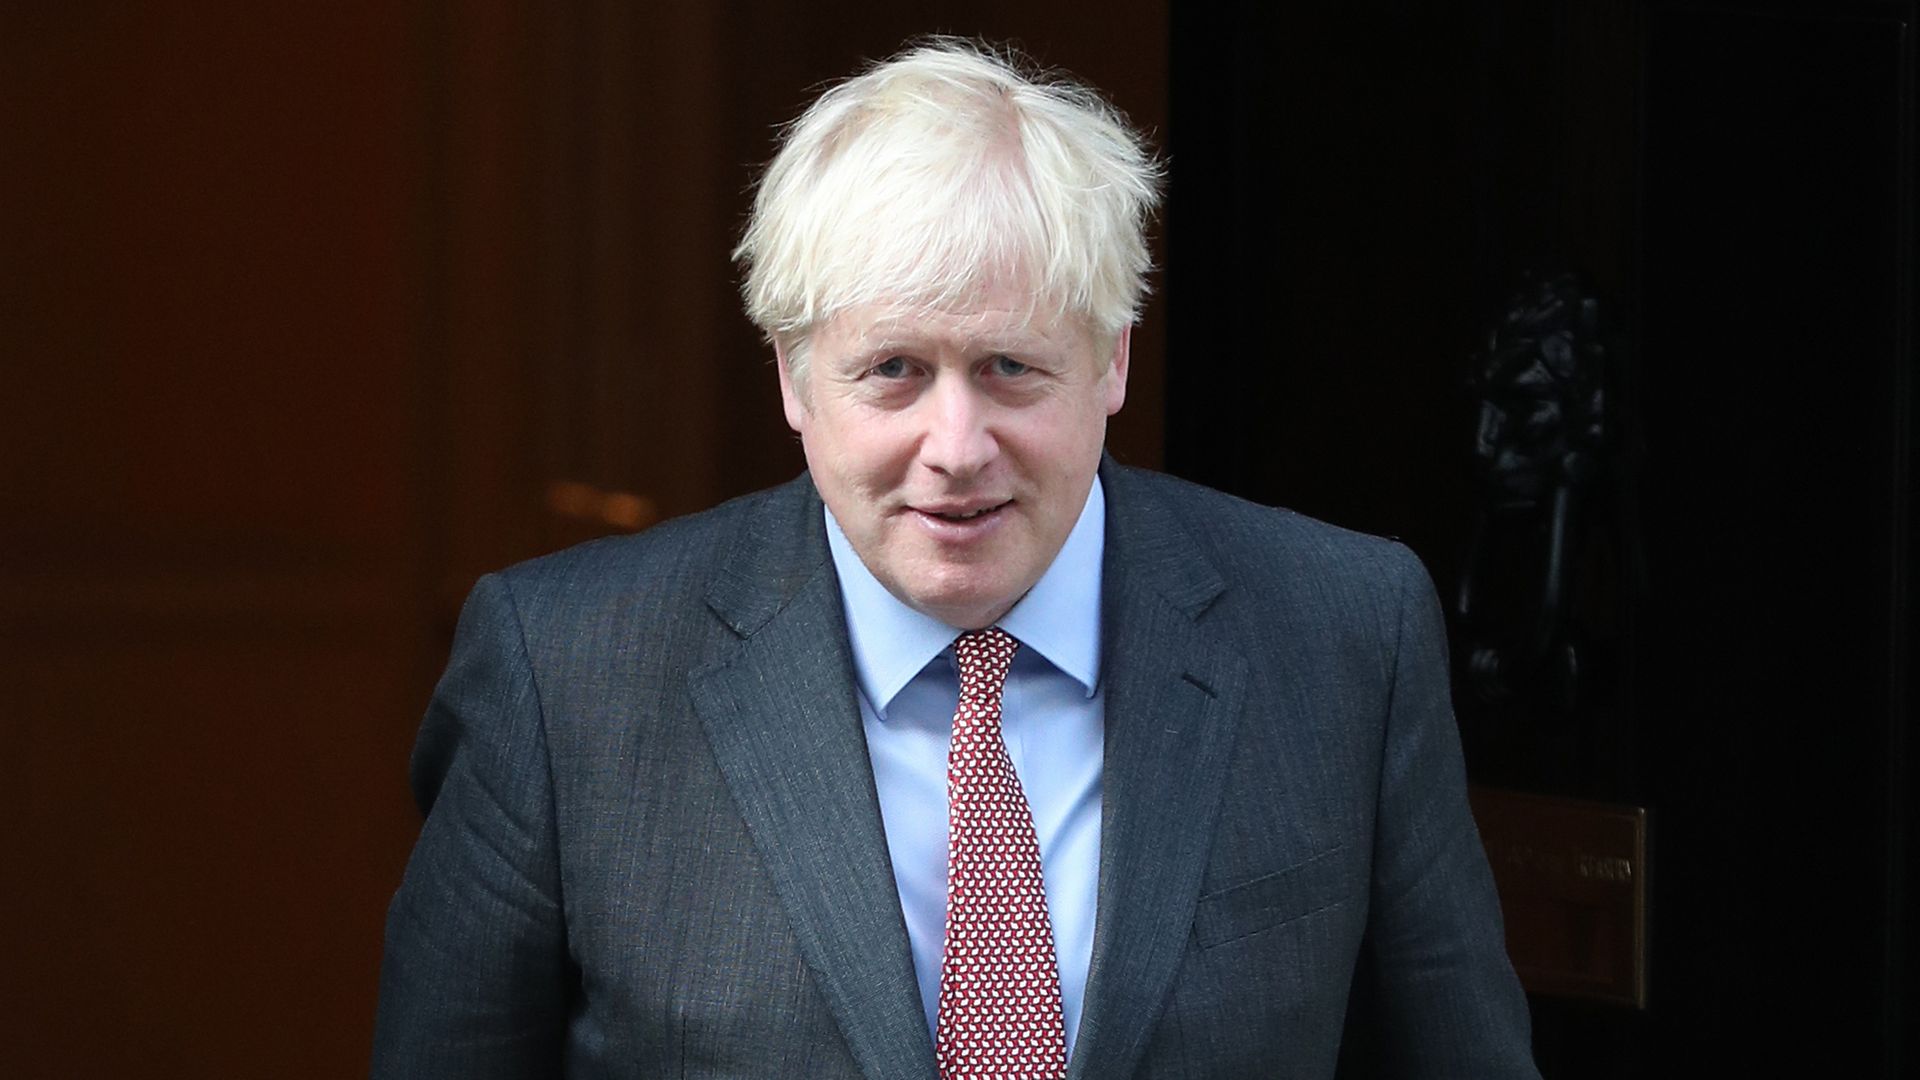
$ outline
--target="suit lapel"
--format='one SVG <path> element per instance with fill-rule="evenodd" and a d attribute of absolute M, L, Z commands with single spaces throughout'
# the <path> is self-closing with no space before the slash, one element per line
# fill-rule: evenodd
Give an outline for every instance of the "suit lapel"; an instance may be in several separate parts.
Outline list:
<path fill-rule="evenodd" d="M 1185 951 L 1209 849 L 1247 674 L 1246 662 L 1233 643 L 1216 639 L 1198 619 L 1225 586 L 1215 569 L 1198 559 L 1176 518 L 1143 486 L 1109 463 L 1101 470 L 1109 501 L 1103 608 L 1106 737 L 1100 877 L 1094 947 L 1085 1006 L 1069 1080 L 1131 1075 Z"/>
<path fill-rule="evenodd" d="M 827 552 L 819 503 L 802 477 L 753 515 L 707 596 L 710 607 L 742 638 L 734 653 L 692 675 L 693 698 L 722 774 L 782 900 L 798 941 L 855 1060 L 871 1080 L 934 1076 L 933 1046 L 924 1020 L 859 713 L 840 595 Z"/>

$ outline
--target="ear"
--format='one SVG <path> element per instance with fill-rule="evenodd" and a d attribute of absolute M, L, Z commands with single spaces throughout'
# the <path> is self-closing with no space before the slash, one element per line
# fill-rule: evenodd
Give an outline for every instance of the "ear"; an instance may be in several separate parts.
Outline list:
<path fill-rule="evenodd" d="M 802 432 L 807 410 L 801 391 L 795 384 L 790 364 L 790 358 L 787 347 L 775 342 L 776 362 L 784 414 L 791 429 L 797 433 Z"/>
<path fill-rule="evenodd" d="M 1131 323 L 1120 331 L 1115 340 L 1108 368 L 1103 377 L 1106 409 L 1107 415 L 1111 416 L 1119 412 L 1125 401 L 1130 354 Z"/>

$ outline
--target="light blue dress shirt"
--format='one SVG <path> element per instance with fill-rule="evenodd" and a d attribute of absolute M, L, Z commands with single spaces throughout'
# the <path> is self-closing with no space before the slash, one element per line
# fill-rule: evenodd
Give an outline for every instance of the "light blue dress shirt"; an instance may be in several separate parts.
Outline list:
<path fill-rule="evenodd" d="M 1101 571 L 1104 548 L 1104 494 L 1096 477 L 1082 513 L 1055 560 L 1034 587 L 996 624 L 1021 642 L 1003 696 L 1002 734 L 1033 814 L 1059 967 L 1067 1051 L 1075 1045 L 1091 956 L 1098 881 L 1104 722 L 1103 694 L 1099 679 Z M 830 512 L 826 516 L 829 545 L 839 578 L 858 684 L 859 701 L 888 844 L 929 1029 L 936 1030 L 940 973 L 944 947 L 947 852 L 946 759 L 959 687 L 950 645 L 959 631 L 910 608 L 886 590 L 863 564 Z"/>

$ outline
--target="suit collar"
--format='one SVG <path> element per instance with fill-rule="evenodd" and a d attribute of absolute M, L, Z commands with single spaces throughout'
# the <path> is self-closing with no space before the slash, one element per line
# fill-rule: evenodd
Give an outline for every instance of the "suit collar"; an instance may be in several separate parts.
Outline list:
<path fill-rule="evenodd" d="M 1249 672 L 1238 646 L 1204 619 L 1227 585 L 1150 480 L 1107 461 L 1101 469 L 1110 500 L 1103 609 L 1106 737 L 1099 900 L 1087 998 L 1069 1080 L 1133 1074 L 1186 950 Z"/>
<path fill-rule="evenodd" d="M 1227 588 L 1225 579 L 1206 557 L 1175 511 L 1154 488 L 1154 482 L 1170 482 L 1120 465 L 1104 457 L 1099 473 L 1109 494 L 1108 542 L 1106 568 L 1108 572 L 1107 595 L 1112 597 L 1116 571 L 1192 619 L 1198 619 Z"/>
<path fill-rule="evenodd" d="M 791 602 L 819 573 L 830 571 L 824 530 L 820 522 L 822 502 L 806 473 L 757 497 L 757 504 L 748 507 L 706 594 L 707 604 L 736 635 L 748 639 Z"/>
<path fill-rule="evenodd" d="M 853 1057 L 870 1080 L 934 1076 L 933 1048 L 920 1005 L 908 939 L 889 860 L 857 702 L 838 586 L 827 551 L 820 502 L 806 476 L 768 495 L 749 511 L 706 596 L 710 608 L 739 638 L 734 647 L 690 677 L 691 694 L 722 774 L 782 900 L 807 963 Z"/>

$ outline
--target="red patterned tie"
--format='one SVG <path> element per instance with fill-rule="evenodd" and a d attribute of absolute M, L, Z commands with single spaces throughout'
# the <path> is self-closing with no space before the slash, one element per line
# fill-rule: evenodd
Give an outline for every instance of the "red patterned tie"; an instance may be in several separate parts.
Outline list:
<path fill-rule="evenodd" d="M 1000 732 L 1003 685 L 1019 642 L 997 627 L 963 633 L 953 645 L 961 685 L 948 758 L 949 850 L 945 944 L 938 1005 L 937 1052 L 941 1080 L 1058 1080 L 1065 1075 L 1066 1053 L 1057 960 L 1043 888 L 1038 845 L 1032 817 Z"/>

